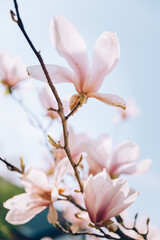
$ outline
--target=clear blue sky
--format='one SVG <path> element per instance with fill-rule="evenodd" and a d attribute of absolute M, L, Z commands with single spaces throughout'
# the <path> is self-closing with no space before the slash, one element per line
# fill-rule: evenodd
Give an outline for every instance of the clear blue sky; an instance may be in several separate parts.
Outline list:
<path fill-rule="evenodd" d="M 160 143 L 159 139 L 160 133 L 160 69 L 160 30 L 159 26 L 160 20 L 160 1 L 156 0 L 96 0 L 34 0 L 21 0 L 19 6 L 20 10 L 26 29 L 34 43 L 41 52 L 46 63 L 53 63 L 67 66 L 64 60 L 60 58 L 53 48 L 49 38 L 49 24 L 52 16 L 57 15 L 63 15 L 69 18 L 78 29 L 85 39 L 88 47 L 88 53 L 91 58 L 94 43 L 99 35 L 104 31 L 112 31 L 117 33 L 120 42 L 121 52 L 120 62 L 116 68 L 105 80 L 100 92 L 109 93 L 114 93 L 119 95 L 126 99 L 134 97 L 141 109 L 141 115 L 135 119 L 129 121 L 119 128 L 115 129 L 112 120 L 115 109 L 107 106 L 99 102 L 92 100 L 80 110 L 71 122 L 74 126 L 76 132 L 84 131 L 88 131 L 91 136 L 95 137 L 103 133 L 110 133 L 116 143 L 127 140 L 132 140 L 139 144 L 141 149 L 141 159 L 148 158 L 153 158 L 153 164 L 149 173 L 139 177 L 128 177 L 129 184 L 140 192 L 139 198 L 132 208 L 132 212 L 148 215 L 154 224 L 160 225 L 159 214 L 158 212 L 160 199 Z M 24 129 L 25 115 L 17 119 L 19 108 L 9 99 L 4 99 L 3 92 L 0 90 L 0 107 L 2 116 L 0 127 L 1 134 L 0 139 L 0 144 L 3 154 L 12 149 L 14 157 L 25 153 L 27 160 L 40 157 L 39 148 L 35 146 L 38 141 L 39 134 L 37 130 L 31 129 L 31 135 L 37 136 L 30 139 L 29 128 L 26 121 Z M 9 10 L 14 8 L 11 0 L 2 0 L 0 4 L 0 52 L 4 50 L 8 50 L 12 56 L 19 54 L 27 65 L 37 64 L 37 60 L 21 33 L 16 24 L 11 21 L 9 14 Z M 57 87 L 61 94 L 73 94 L 75 89 L 68 85 L 62 85 Z M 28 147 L 16 147 L 21 145 L 22 137 Z M 19 128 L 20 132 L 13 129 L 13 121 L 15 128 Z M 28 151 L 29 147 L 36 151 Z M 17 142 L 14 140 L 17 136 Z"/>

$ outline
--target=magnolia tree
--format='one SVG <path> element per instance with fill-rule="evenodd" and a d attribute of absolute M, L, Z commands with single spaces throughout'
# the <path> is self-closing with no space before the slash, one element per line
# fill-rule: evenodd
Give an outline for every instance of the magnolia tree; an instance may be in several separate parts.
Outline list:
<path fill-rule="evenodd" d="M 68 119 L 74 115 L 85 104 L 89 98 L 95 98 L 104 103 L 118 108 L 118 113 L 114 120 L 117 122 L 125 120 L 138 114 L 139 110 L 133 100 L 129 101 L 127 105 L 125 101 L 120 97 L 112 94 L 100 93 L 99 90 L 106 76 L 114 69 L 118 62 L 120 53 L 119 41 L 115 33 L 111 32 L 103 32 L 96 41 L 93 52 L 93 56 L 91 66 L 89 64 L 86 48 L 85 41 L 71 22 L 63 16 L 56 16 L 52 18 L 50 25 L 50 36 L 54 47 L 62 58 L 63 56 L 73 71 L 61 66 L 45 64 L 40 54 L 36 49 L 25 30 L 23 23 L 21 19 L 16 0 L 14 0 L 15 12 L 11 11 L 12 20 L 18 25 L 34 53 L 38 58 L 40 65 L 26 67 L 29 77 L 45 82 L 47 86 L 39 93 L 39 98 L 46 111 L 46 118 L 50 118 L 53 121 L 59 121 L 62 126 L 62 135 L 60 139 L 56 140 L 54 136 L 48 135 L 48 141 L 46 145 L 54 160 L 50 166 L 49 171 L 31 167 L 26 169 L 22 158 L 20 167 L 16 167 L 3 158 L 0 158 L 10 170 L 18 172 L 21 174 L 20 180 L 26 193 L 19 194 L 4 202 L 4 207 L 9 210 L 6 217 L 6 221 L 16 225 L 25 223 L 29 221 L 45 209 L 48 208 L 48 222 L 65 234 L 78 235 L 87 235 L 87 239 L 93 239 L 100 238 L 104 239 L 149 240 L 158 240 L 160 237 L 159 231 L 154 227 L 149 225 L 149 218 L 141 219 L 137 224 L 137 213 L 133 222 L 124 211 L 135 201 L 138 196 L 138 192 L 130 187 L 125 179 L 121 178 L 121 174 L 133 175 L 145 173 L 149 168 L 152 160 L 148 159 L 138 162 L 140 151 L 138 145 L 130 141 L 122 143 L 112 150 L 112 141 L 109 135 L 105 134 L 94 140 L 88 137 L 87 134 L 75 134 L 71 126 L 68 126 Z M 8 94 L 13 98 L 15 89 L 20 89 L 23 80 L 27 78 L 25 68 L 18 58 L 11 59 L 7 53 L 0 54 L 0 73 L 1 81 L 5 87 Z M 54 84 L 68 82 L 74 85 L 76 92 L 72 97 L 61 99 Z M 57 201 L 62 208 L 61 213 L 65 220 L 65 224 L 59 220 L 58 214 L 55 205 Z M 46 137 L 47 131 L 39 124 L 40 128 Z M 22 106 L 29 114 L 33 113 L 22 105 Z M 39 117 L 35 117 L 37 121 Z"/>

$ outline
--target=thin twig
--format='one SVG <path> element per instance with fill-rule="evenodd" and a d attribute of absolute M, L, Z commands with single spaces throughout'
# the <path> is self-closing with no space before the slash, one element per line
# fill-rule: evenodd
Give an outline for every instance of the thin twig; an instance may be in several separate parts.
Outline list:
<path fill-rule="evenodd" d="M 10 171 L 19 172 L 17 173 L 23 174 L 23 171 L 13 165 L 9 163 L 4 159 L 3 160 L 0 156 L 0 159 L 6 166 Z"/>
<path fill-rule="evenodd" d="M 51 111 L 58 112 L 58 110 L 51 107 L 46 110 Z"/>
<path fill-rule="evenodd" d="M 67 127 L 67 121 L 64 114 L 64 110 L 62 102 L 54 85 L 52 82 L 50 77 L 43 60 L 39 51 L 37 51 L 30 39 L 24 28 L 24 26 L 19 14 L 18 5 L 16 0 L 13 0 L 16 12 L 17 19 L 15 19 L 15 15 L 13 11 L 11 11 L 11 14 L 12 20 L 16 22 L 24 35 L 31 48 L 37 57 L 39 61 L 45 75 L 48 83 L 57 101 L 58 107 L 58 111 L 57 111 L 61 119 L 62 123 L 64 140 L 64 145 L 65 143 L 64 149 L 69 160 L 74 170 L 75 174 L 76 177 L 79 184 L 80 190 L 83 194 L 83 185 L 79 172 L 73 159 L 69 148 L 68 134 Z"/>

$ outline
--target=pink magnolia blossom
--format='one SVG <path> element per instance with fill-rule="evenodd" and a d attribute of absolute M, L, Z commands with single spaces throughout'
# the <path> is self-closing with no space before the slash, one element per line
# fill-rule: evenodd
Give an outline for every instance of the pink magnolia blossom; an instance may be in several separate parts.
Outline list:
<path fill-rule="evenodd" d="M 42 104 L 47 112 L 47 116 L 51 117 L 53 119 L 58 119 L 59 117 L 58 113 L 57 113 L 54 111 L 50 111 L 50 110 L 48 111 L 49 107 L 50 108 L 58 109 L 57 102 L 53 94 L 48 86 L 45 86 L 41 91 L 39 94 L 39 97 Z M 69 98 L 67 97 L 62 100 L 64 107 L 65 113 L 68 113 L 69 111 Z"/>
<path fill-rule="evenodd" d="M 103 168 L 106 168 L 111 177 L 114 178 L 120 175 L 121 174 L 127 174 L 136 175 L 144 173 L 150 168 L 152 162 L 151 159 L 147 159 L 140 161 L 142 162 L 136 162 L 139 158 L 140 152 L 138 145 L 133 142 L 125 142 L 117 146 L 116 147 L 112 153 L 112 142 L 111 138 L 107 135 L 102 135 L 104 136 L 98 137 L 100 138 L 89 143 L 86 143 L 84 147 L 87 153 L 87 160 L 90 168 L 90 172 L 94 175 L 99 172 L 103 170 Z"/>
<path fill-rule="evenodd" d="M 17 56 L 13 58 L 10 57 L 8 52 L 4 52 L 0 54 L 0 79 L 2 83 L 10 89 L 14 87 L 17 87 L 17 84 L 21 81 L 27 78 L 26 66 L 24 64 L 19 56 Z"/>
<path fill-rule="evenodd" d="M 72 68 L 73 72 L 63 67 L 58 66 L 54 65 L 46 65 L 47 69 L 52 80 L 54 84 L 57 83 L 68 82 L 73 83 L 78 94 L 74 95 L 71 101 L 71 105 L 78 100 L 83 96 L 83 100 L 89 98 L 96 98 L 101 101 L 107 104 L 114 106 L 121 107 L 125 110 L 126 105 L 124 100 L 118 96 L 113 94 L 106 94 L 98 93 L 98 91 L 101 86 L 103 82 L 105 77 L 112 71 L 117 64 L 119 59 L 120 53 L 119 42 L 117 37 L 115 33 L 111 32 L 103 32 L 97 40 L 94 47 L 91 67 L 90 69 L 86 48 L 85 41 L 77 30 L 72 24 L 69 20 L 62 16 L 57 16 L 52 19 L 50 26 L 50 32 L 51 40 L 55 48 L 60 56 L 64 57 L 70 66 Z M 26 68 L 30 76 L 39 80 L 46 82 L 46 78 L 42 70 L 41 66 L 33 66 Z"/>
<path fill-rule="evenodd" d="M 139 115 L 140 111 L 141 110 L 137 107 L 136 102 L 134 99 L 131 99 L 127 101 L 127 108 L 125 110 L 120 108 L 118 110 L 117 108 L 117 113 L 114 117 L 115 124 L 116 123 L 117 123 L 130 118 L 137 117 L 135 116 Z"/>
<path fill-rule="evenodd" d="M 87 210 L 90 218 L 93 223 L 99 226 L 103 226 L 106 221 L 119 214 L 131 205 L 136 199 L 138 195 L 139 194 L 132 189 L 130 189 L 125 179 L 117 179 L 111 180 L 106 170 L 105 169 L 100 173 L 99 173 L 95 176 L 90 175 L 85 185 L 84 190 L 84 199 L 86 207 Z"/>
<path fill-rule="evenodd" d="M 59 192 L 58 185 L 64 176 L 68 169 L 68 161 L 65 160 L 60 162 L 57 166 L 54 173 L 52 180 L 52 184 L 50 184 L 46 174 L 43 171 L 32 168 L 29 169 L 26 174 L 22 177 L 21 181 L 25 189 L 25 193 L 20 194 L 15 196 L 4 203 L 5 208 L 9 209 L 9 212 L 7 214 L 6 219 L 9 223 L 17 225 L 19 224 L 23 224 L 29 221 L 36 215 L 41 212 L 49 206 L 48 221 L 54 225 L 57 220 L 57 213 L 55 209 L 53 204 L 57 199 Z"/>

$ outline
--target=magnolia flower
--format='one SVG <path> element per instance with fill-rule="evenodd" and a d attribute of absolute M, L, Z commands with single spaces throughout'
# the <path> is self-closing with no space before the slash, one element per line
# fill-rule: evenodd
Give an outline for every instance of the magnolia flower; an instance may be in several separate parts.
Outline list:
<path fill-rule="evenodd" d="M 41 91 L 39 94 L 39 97 L 41 102 L 45 109 L 49 111 L 47 111 L 47 116 L 52 117 L 50 118 L 55 119 L 59 118 L 59 116 L 57 112 L 53 111 L 51 111 L 47 109 L 51 108 L 58 109 L 57 104 L 57 102 L 53 94 L 48 86 L 45 86 Z M 63 99 L 63 102 L 65 113 L 69 112 L 69 98 L 67 97 Z"/>
<path fill-rule="evenodd" d="M 112 142 L 111 138 L 107 135 L 102 135 L 104 136 L 98 137 L 100 138 L 89 143 L 86 143 L 84 147 L 87 153 L 87 160 L 90 168 L 90 172 L 94 175 L 99 172 L 103 170 L 103 168 L 106 168 L 111 177 L 114 178 L 120 175 L 121 174 L 127 174 L 136 175 L 144 173 L 150 168 L 152 162 L 151 159 L 147 159 L 143 160 L 140 162 L 135 162 L 139 159 L 140 151 L 138 145 L 133 142 L 125 142 L 119 145 L 115 148 L 113 152 L 111 151 L 112 149 Z"/>
<path fill-rule="evenodd" d="M 113 94 L 106 94 L 98 93 L 98 91 L 101 86 L 103 82 L 105 77 L 112 71 L 117 64 L 119 59 L 120 53 L 119 42 L 117 37 L 115 33 L 111 32 L 105 32 L 100 35 L 96 42 L 94 47 L 91 67 L 90 69 L 86 48 L 85 41 L 77 30 L 72 24 L 69 20 L 62 16 L 55 16 L 51 21 L 50 28 L 50 32 L 51 40 L 55 48 L 60 56 L 64 57 L 70 66 L 72 68 L 73 72 L 63 67 L 58 66 L 54 65 L 46 65 L 46 67 L 53 83 L 57 83 L 68 82 L 73 83 L 78 94 L 75 94 L 71 99 L 70 105 L 72 110 L 80 100 L 81 104 L 83 104 L 87 98 L 96 98 L 101 101 L 109 105 L 120 107 L 124 109 L 127 107 L 124 100 L 118 96 Z M 32 66 L 27 68 L 28 74 L 32 77 L 39 80 L 46 82 L 46 78 L 41 67 L 42 66 Z"/>
<path fill-rule="evenodd" d="M 114 118 L 115 123 L 117 123 L 130 118 L 137 117 L 135 116 L 139 115 L 140 111 L 141 110 L 137 107 L 136 102 L 134 99 L 131 99 L 127 101 L 127 108 L 125 110 L 121 109 L 122 108 L 117 109 L 117 113 Z"/>
<path fill-rule="evenodd" d="M 108 174 L 105 169 L 100 173 L 99 173 L 95 176 L 90 175 L 84 187 L 84 199 L 87 211 L 92 222 L 98 226 L 104 226 L 108 223 L 111 223 L 110 218 L 111 218 L 118 215 L 119 214 L 131 205 L 136 199 L 138 195 L 139 194 L 132 189 L 130 189 L 125 179 L 117 179 L 111 180 Z"/>
<path fill-rule="evenodd" d="M 10 210 L 7 214 L 6 219 L 9 223 L 17 225 L 19 224 L 23 224 L 29 221 L 36 215 L 41 212 L 49 206 L 48 221 L 54 225 L 57 220 L 57 213 L 55 209 L 53 204 L 57 199 L 60 189 L 58 189 L 58 185 L 66 173 L 68 169 L 68 161 L 65 160 L 60 162 L 57 166 L 54 173 L 53 177 L 53 181 L 52 185 L 50 184 L 46 174 L 42 171 L 32 168 L 29 169 L 26 174 L 22 177 L 21 181 L 25 189 L 25 193 L 19 194 L 8 200 L 4 204 L 5 209 L 6 208 Z"/>
<path fill-rule="evenodd" d="M 10 92 L 13 87 L 16 88 L 18 83 L 23 80 L 27 78 L 26 66 L 23 63 L 20 57 L 18 56 L 17 56 L 13 58 L 10 57 L 8 52 L 4 52 L 0 54 L 0 79 L 3 84 L 8 87 L 8 89 Z"/>

